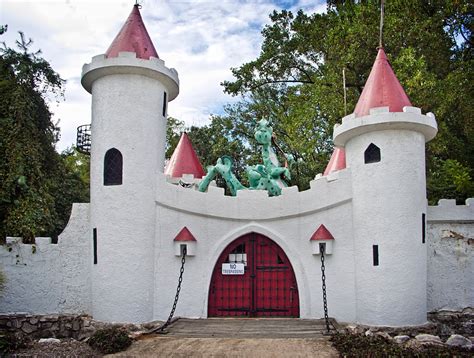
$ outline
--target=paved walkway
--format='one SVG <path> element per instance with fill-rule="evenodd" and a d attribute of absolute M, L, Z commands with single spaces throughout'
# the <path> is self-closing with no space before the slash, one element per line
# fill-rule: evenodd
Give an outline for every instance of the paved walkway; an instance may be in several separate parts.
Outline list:
<path fill-rule="evenodd" d="M 238 319 L 201 319 L 195 320 L 181 319 L 168 328 L 168 334 L 148 336 L 134 343 L 127 351 L 114 355 L 118 357 L 257 357 L 338 357 L 338 353 L 331 345 L 327 337 L 322 335 L 325 327 L 323 320 L 281 319 Z"/>

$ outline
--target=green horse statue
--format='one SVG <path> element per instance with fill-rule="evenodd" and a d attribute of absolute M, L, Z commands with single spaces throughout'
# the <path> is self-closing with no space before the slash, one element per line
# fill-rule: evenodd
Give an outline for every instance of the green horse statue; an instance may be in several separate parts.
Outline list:
<path fill-rule="evenodd" d="M 211 181 L 219 174 L 224 180 L 232 196 L 237 195 L 237 191 L 242 189 L 259 190 L 266 190 L 270 196 L 277 196 L 281 194 L 281 189 L 288 186 L 287 182 L 292 178 L 288 167 L 281 167 L 276 154 L 272 147 L 272 143 L 274 140 L 273 129 L 267 120 L 262 119 L 258 122 L 254 137 L 262 147 L 262 154 L 263 164 L 259 164 L 247 167 L 246 171 L 250 188 L 244 187 L 232 172 L 232 160 L 229 156 L 224 156 L 218 159 L 216 165 L 207 167 L 207 173 L 199 185 L 199 191 L 203 192 L 206 191 Z M 287 155 L 282 152 L 290 166 L 294 164 L 294 159 L 292 155 Z"/>

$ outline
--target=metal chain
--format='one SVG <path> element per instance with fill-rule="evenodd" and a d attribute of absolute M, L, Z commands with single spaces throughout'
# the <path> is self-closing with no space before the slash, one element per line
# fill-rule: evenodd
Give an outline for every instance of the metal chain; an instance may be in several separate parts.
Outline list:
<path fill-rule="evenodd" d="M 325 261 L 324 250 L 325 249 L 324 245 L 320 245 L 321 255 L 321 262 L 322 282 L 323 301 L 324 311 L 324 315 L 327 332 L 328 333 L 330 332 L 329 321 L 327 303 L 326 285 L 325 266 L 324 259 Z"/>
<path fill-rule="evenodd" d="M 173 317 L 178 301 L 182 283 L 187 250 L 186 246 L 184 246 L 182 250 L 181 266 L 180 271 L 176 293 L 172 308 L 168 318 L 166 322 L 160 327 L 159 327 L 158 331 L 162 332 L 165 328 L 169 326 Z"/>

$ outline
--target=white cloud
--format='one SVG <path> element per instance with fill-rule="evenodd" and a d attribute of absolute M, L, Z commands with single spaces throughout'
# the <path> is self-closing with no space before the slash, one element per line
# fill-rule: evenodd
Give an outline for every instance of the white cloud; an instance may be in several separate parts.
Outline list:
<path fill-rule="evenodd" d="M 176 68 L 179 73 L 181 84 L 179 97 L 169 105 L 169 114 L 183 120 L 189 125 L 201 125 L 207 122 L 209 115 L 235 99 L 223 93 L 220 82 L 232 78 L 230 69 L 257 57 L 260 50 L 261 38 L 260 31 L 269 21 L 268 14 L 284 5 L 294 11 L 302 7 L 306 12 L 325 11 L 325 4 L 307 0 L 291 1 L 264 0 L 244 1 L 199 1 L 141 0 L 142 8 L 141 12 L 146 26 L 160 57 L 166 61 L 167 66 Z M 56 118 L 60 118 L 61 140 L 58 146 L 60 150 L 75 143 L 76 126 L 90 122 L 90 95 L 80 86 L 80 76 L 82 65 L 90 61 L 93 56 L 105 52 L 131 11 L 134 2 L 129 0 L 50 0 L 46 1 L 20 0 L 0 0 L 0 24 L 8 24 L 8 32 L 0 38 L 11 46 L 18 37 L 16 32 L 20 30 L 35 41 L 35 48 L 42 48 L 44 58 L 66 79 L 66 101 L 57 106 L 50 106 Z"/>

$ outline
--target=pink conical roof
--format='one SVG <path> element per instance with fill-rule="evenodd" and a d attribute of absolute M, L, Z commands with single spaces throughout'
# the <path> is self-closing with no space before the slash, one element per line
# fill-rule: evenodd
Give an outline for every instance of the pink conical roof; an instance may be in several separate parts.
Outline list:
<path fill-rule="evenodd" d="M 346 167 L 345 151 L 343 148 L 335 147 L 333 153 L 327 166 L 322 176 L 326 176 L 333 172 L 347 168 Z"/>
<path fill-rule="evenodd" d="M 174 240 L 175 241 L 197 241 L 191 232 L 186 228 L 188 227 L 184 227 L 177 235 Z"/>
<path fill-rule="evenodd" d="M 310 239 L 311 241 L 316 240 L 334 240 L 334 238 L 327 228 L 322 224 L 321 224 L 317 230 L 315 232 Z"/>
<path fill-rule="evenodd" d="M 158 55 L 143 22 L 139 9 L 139 5 L 134 5 L 133 9 L 122 28 L 111 44 L 106 53 L 106 57 L 117 57 L 119 52 L 135 52 L 138 58 L 145 59 L 149 59 L 150 57 L 154 57 L 158 58 Z"/>
<path fill-rule="evenodd" d="M 187 134 L 183 133 L 177 146 L 174 151 L 168 164 L 165 169 L 165 174 L 177 178 L 181 177 L 185 174 L 193 174 L 195 178 L 202 178 L 205 174 L 203 168 Z"/>
<path fill-rule="evenodd" d="M 371 108 L 380 107 L 389 107 L 389 112 L 402 112 L 404 106 L 411 106 L 410 101 L 395 75 L 388 61 L 383 48 L 380 48 L 374 64 L 371 71 L 362 93 L 356 106 L 354 112 L 357 117 L 368 115 Z"/>

